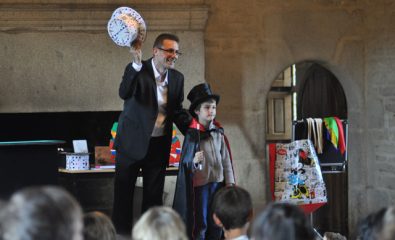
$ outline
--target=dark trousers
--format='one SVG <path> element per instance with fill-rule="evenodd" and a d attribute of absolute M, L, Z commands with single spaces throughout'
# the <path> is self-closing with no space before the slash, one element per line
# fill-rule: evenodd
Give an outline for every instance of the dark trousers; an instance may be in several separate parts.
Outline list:
<path fill-rule="evenodd" d="M 136 161 L 127 157 L 121 152 L 117 152 L 116 161 L 116 167 L 114 183 L 114 201 L 112 219 L 118 233 L 130 235 L 133 223 L 133 202 L 135 185 L 140 169 L 142 170 L 143 185 L 142 213 L 153 206 L 163 205 L 163 201 L 162 197 L 163 193 L 166 167 L 169 156 L 167 155 L 168 150 L 164 149 L 166 145 L 166 137 L 153 137 L 150 141 L 148 150 L 146 155 L 142 160 Z"/>
<path fill-rule="evenodd" d="M 205 185 L 194 188 L 194 193 L 195 220 L 195 224 L 193 234 L 193 239 L 198 240 L 217 240 L 221 238 L 222 233 L 222 229 L 216 225 L 212 217 L 213 213 L 211 207 L 211 203 L 214 196 L 217 190 L 223 186 L 223 183 L 213 182 L 215 183 L 209 183 Z"/>

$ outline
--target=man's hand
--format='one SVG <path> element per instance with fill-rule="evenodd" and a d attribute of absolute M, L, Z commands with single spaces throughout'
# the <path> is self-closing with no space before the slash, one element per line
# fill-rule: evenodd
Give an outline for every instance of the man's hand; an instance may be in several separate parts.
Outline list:
<path fill-rule="evenodd" d="M 133 41 L 131 48 L 130 47 L 130 52 L 132 56 L 132 62 L 138 65 L 141 65 L 142 57 L 142 52 L 141 48 L 142 44 L 140 41 L 135 41 L 134 43 Z"/>

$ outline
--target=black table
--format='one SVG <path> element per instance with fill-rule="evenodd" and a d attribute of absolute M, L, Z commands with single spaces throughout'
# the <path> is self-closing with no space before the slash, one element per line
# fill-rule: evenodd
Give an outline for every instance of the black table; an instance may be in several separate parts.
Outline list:
<path fill-rule="evenodd" d="M 110 216 L 112 215 L 113 199 L 113 194 L 115 169 L 84 170 L 68 170 L 59 168 L 59 184 L 69 191 L 75 197 L 82 207 L 85 212 L 93 211 L 97 210 L 105 213 Z M 134 218 L 137 219 L 140 215 L 142 196 L 142 188 L 136 186 L 134 197 Z M 168 167 L 166 170 L 166 176 L 176 176 L 178 173 L 178 168 L 174 167 Z M 140 172 L 139 176 L 141 176 Z"/>
<path fill-rule="evenodd" d="M 27 141 L 18 141 L 0 142 L 0 160 L 1 164 L 0 171 L 0 198 L 6 199 L 15 191 L 28 186 L 43 185 L 56 185 L 58 182 L 58 162 L 59 158 L 57 149 L 61 145 L 65 143 L 65 141 L 59 140 L 31 140 Z"/>

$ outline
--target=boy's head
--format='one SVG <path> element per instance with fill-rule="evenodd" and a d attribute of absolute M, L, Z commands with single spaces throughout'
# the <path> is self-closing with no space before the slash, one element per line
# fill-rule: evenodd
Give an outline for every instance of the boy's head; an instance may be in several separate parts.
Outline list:
<path fill-rule="evenodd" d="M 114 226 L 111 220 L 108 216 L 101 212 L 97 211 L 91 211 L 93 212 L 88 212 L 84 214 L 83 218 L 84 224 L 83 232 L 84 238 L 84 240 L 105 240 L 103 239 L 109 240 L 116 239 L 116 231 Z"/>
<path fill-rule="evenodd" d="M 189 110 L 190 114 L 194 117 L 197 118 L 197 111 L 201 111 L 203 105 L 211 104 L 215 103 L 215 107 L 217 105 L 220 99 L 220 96 L 212 92 L 209 84 L 207 83 L 203 83 L 195 86 L 194 86 L 188 94 L 187 98 L 191 103 Z"/>
<path fill-rule="evenodd" d="M 203 102 L 196 107 L 194 111 L 194 117 L 198 119 L 199 123 L 204 125 L 204 126 L 208 127 L 208 123 L 209 124 L 215 119 L 216 115 L 216 100 L 212 98 Z"/>
<path fill-rule="evenodd" d="M 244 189 L 240 187 L 225 187 L 219 190 L 215 195 L 212 204 L 213 217 L 216 224 L 222 227 L 226 230 L 241 228 L 245 226 L 251 220 L 253 211 L 252 202 L 250 194 Z"/>

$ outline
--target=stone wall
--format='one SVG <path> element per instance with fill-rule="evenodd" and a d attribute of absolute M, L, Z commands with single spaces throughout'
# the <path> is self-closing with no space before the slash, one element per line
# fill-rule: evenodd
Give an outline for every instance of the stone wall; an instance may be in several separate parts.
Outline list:
<path fill-rule="evenodd" d="M 31 3 L 8 4 L 1 0 L 0 7 L 0 62 L 0 88 L 3 92 L 0 96 L 0 112 L 40 112 L 63 111 L 88 111 L 121 110 L 123 105 L 118 96 L 118 89 L 125 66 L 130 62 L 130 55 L 128 49 L 116 46 L 107 35 L 107 23 L 113 11 L 121 4 L 113 3 L 81 3 L 57 4 L 51 1 L 49 5 L 41 1 L 31 1 Z M 146 21 L 148 32 L 146 41 L 143 46 L 143 57 L 147 60 L 152 54 L 152 45 L 155 38 L 159 33 L 166 31 L 176 33 L 181 39 L 180 47 L 184 54 L 180 58 L 177 68 L 184 73 L 189 88 L 195 84 L 204 81 L 204 43 L 203 32 L 207 18 L 207 8 L 203 5 L 158 5 L 140 5 L 136 7 Z M 64 3 L 68 1 L 58 1 Z"/>
<path fill-rule="evenodd" d="M 363 173 L 367 173 L 364 187 L 367 197 L 367 206 L 369 210 L 374 209 L 390 204 L 394 204 L 395 194 L 394 177 L 395 161 L 395 150 L 394 146 L 395 140 L 395 110 L 394 106 L 395 94 L 394 90 L 395 84 L 394 77 L 395 57 L 395 29 L 391 26 L 395 18 L 395 7 L 393 2 L 387 1 L 387 3 L 374 8 L 366 17 L 367 21 L 366 27 L 369 33 L 366 37 L 364 84 L 365 84 L 364 94 L 366 105 L 366 112 L 363 116 L 366 124 L 366 136 L 362 146 L 365 148 L 366 164 Z"/>
<path fill-rule="evenodd" d="M 134 1 L 135 6 L 147 19 L 149 31 L 147 42 L 144 47 L 145 57 L 149 56 L 150 47 L 156 34 L 166 30 L 179 34 L 182 40 L 181 47 L 186 54 L 180 60 L 178 68 L 186 74 L 186 93 L 196 83 L 207 80 L 221 96 L 218 119 L 223 123 L 231 143 L 237 180 L 240 185 L 249 189 L 257 206 L 265 204 L 269 198 L 269 189 L 265 148 L 266 95 L 274 78 L 288 65 L 305 60 L 317 61 L 333 72 L 342 84 L 347 97 L 349 120 L 349 217 L 350 231 L 354 229 L 356 222 L 370 212 L 394 203 L 395 193 L 393 182 L 395 144 L 395 84 L 393 70 L 395 66 L 395 31 L 393 27 L 395 6 L 392 0 L 289 0 L 285 1 L 259 0 L 151 1 Z M 0 20 L 0 90 L 0 112 L 78 110 L 120 110 L 122 102 L 117 98 L 117 90 L 122 71 L 129 58 L 128 52 L 112 44 L 105 32 L 105 26 L 98 26 L 83 19 L 78 31 L 64 31 L 60 28 L 31 30 L 20 28 L 16 31 L 8 30 L 9 19 L 4 18 L 4 12 L 12 13 L 12 6 L 24 7 L 26 2 L 38 6 L 46 1 L 1 1 Z M 72 15 L 76 12 L 70 6 L 89 10 L 89 4 L 98 7 L 89 16 L 101 15 L 99 21 L 106 23 L 106 17 L 121 1 L 113 1 L 109 5 L 106 0 L 88 1 L 58 1 L 51 3 L 68 3 L 69 5 L 53 5 Z M 195 29 L 191 25 L 194 14 L 201 14 L 201 8 L 209 19 L 200 21 L 201 28 Z M 179 13 L 177 20 L 167 14 L 173 12 Z M 159 19 L 150 31 L 150 22 Z M 94 30 L 83 30 L 87 23 Z M 162 9 L 167 10 L 166 14 L 160 14 Z M 13 25 L 18 22 L 13 18 Z"/>
<path fill-rule="evenodd" d="M 225 126 L 233 141 L 236 171 L 241 185 L 247 187 L 253 195 L 256 202 L 263 202 L 268 199 L 267 166 L 265 155 L 265 107 L 266 95 L 274 78 L 286 67 L 293 63 L 308 60 L 317 61 L 333 72 L 342 84 L 347 97 L 349 120 L 349 164 L 348 168 L 349 182 L 349 230 L 353 232 L 357 221 L 370 212 L 394 203 L 393 171 L 394 167 L 394 87 L 393 73 L 394 59 L 394 29 L 392 25 L 395 8 L 393 1 L 313 1 L 309 0 L 289 1 L 231 1 L 206 1 L 211 9 L 205 34 L 206 52 L 206 78 L 221 95 L 222 99 L 219 108 L 219 119 L 225 119 Z"/>

